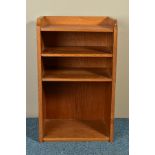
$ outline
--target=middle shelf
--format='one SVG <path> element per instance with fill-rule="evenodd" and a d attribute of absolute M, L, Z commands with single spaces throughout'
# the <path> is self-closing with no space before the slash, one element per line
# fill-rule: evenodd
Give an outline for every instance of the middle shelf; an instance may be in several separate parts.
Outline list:
<path fill-rule="evenodd" d="M 98 57 L 100 58 L 88 57 L 75 57 L 71 58 L 65 57 L 43 57 L 42 60 L 42 81 L 91 81 L 101 81 L 105 82 L 112 81 L 112 59 L 110 58 L 104 58 Z"/>
<path fill-rule="evenodd" d="M 43 56 L 41 57 L 112 57 L 112 48 L 105 47 L 89 46 L 84 47 L 80 46 L 64 46 L 60 47 L 51 47 L 47 48 L 47 47 L 43 50 L 41 55 Z"/>
<path fill-rule="evenodd" d="M 112 81 L 111 74 L 111 73 L 110 69 L 106 69 L 92 68 L 72 68 L 68 69 L 58 69 L 46 70 L 44 71 L 42 81 L 91 81 L 103 81 L 108 82 Z"/>

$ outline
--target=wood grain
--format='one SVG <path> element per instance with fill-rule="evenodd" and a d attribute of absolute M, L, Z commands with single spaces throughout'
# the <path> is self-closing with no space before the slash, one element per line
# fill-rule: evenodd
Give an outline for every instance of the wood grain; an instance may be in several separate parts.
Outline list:
<path fill-rule="evenodd" d="M 110 131 L 110 141 L 113 142 L 114 138 L 114 117 L 115 101 L 115 95 L 116 79 L 116 62 L 117 58 L 116 60 L 117 56 L 117 23 L 114 28 L 114 35 L 113 33 L 114 37 L 113 50 L 113 55 L 112 70 L 112 92 L 111 107 L 111 116 Z"/>
<path fill-rule="evenodd" d="M 43 88 L 45 92 L 46 96 L 46 118 L 51 119 L 71 119 L 90 120 L 104 120 L 107 118 L 105 117 L 110 117 L 110 112 L 111 90 L 111 82 L 60 82 L 44 82 L 43 84 Z M 104 116 L 108 113 L 109 112 L 108 116 Z"/>
<path fill-rule="evenodd" d="M 112 59 L 110 58 L 103 58 L 97 57 L 99 58 L 91 57 L 75 57 L 77 58 L 73 57 L 69 58 L 68 57 L 62 58 L 64 57 L 44 57 L 43 59 L 42 57 L 43 67 L 44 65 L 44 70 L 55 69 L 64 69 L 65 67 L 65 69 L 69 68 L 67 69 L 74 68 L 103 68 L 101 69 L 106 68 L 111 69 L 112 67 Z"/>
<path fill-rule="evenodd" d="M 78 25 L 85 26 L 83 25 L 88 26 L 95 26 L 93 25 L 97 26 L 101 25 L 102 26 L 114 26 L 116 21 L 111 18 L 106 16 L 93 16 L 95 17 L 91 16 L 42 16 L 44 17 L 39 17 L 37 20 L 37 25 L 41 27 L 47 26 L 62 25 L 76 25 L 74 26 Z"/>
<path fill-rule="evenodd" d="M 39 117 L 39 141 L 42 142 L 43 140 L 44 127 L 43 116 L 44 118 L 43 109 L 44 109 L 43 106 L 42 90 L 42 69 L 41 54 L 41 37 L 40 28 L 41 27 L 37 26 L 37 48 L 38 64 L 38 105 L 39 109 L 38 107 L 39 111 L 38 109 Z"/>
<path fill-rule="evenodd" d="M 47 119 L 46 122 L 46 128 L 45 135 L 43 139 L 45 141 L 108 141 L 109 139 L 107 135 L 106 137 L 106 130 L 103 121 L 91 121 L 75 120 L 71 120 L 51 119 Z"/>
<path fill-rule="evenodd" d="M 45 48 L 42 53 L 42 57 L 112 57 L 112 49 L 105 47 L 95 46 L 97 47 L 92 46 L 86 47 L 75 46 L 71 46 L 65 47 L 67 46 L 62 47 L 58 46 L 60 47 L 55 47 Z"/>
<path fill-rule="evenodd" d="M 113 33 L 109 33 L 103 32 L 105 33 L 97 32 L 63 32 L 52 32 L 48 31 L 50 32 L 43 32 L 41 33 L 45 48 L 53 47 L 74 46 L 80 46 L 84 47 L 93 46 L 97 46 L 106 47 L 112 49 L 113 45 Z M 42 50 L 44 50 L 43 48 Z"/>
<path fill-rule="evenodd" d="M 88 68 L 84 68 L 80 69 L 82 68 L 77 69 L 76 67 L 76 69 L 72 68 L 73 69 L 62 69 L 48 70 L 44 71 L 44 75 L 43 76 L 42 81 L 91 81 L 89 82 L 94 81 L 112 81 L 111 75 L 110 71 L 106 69 L 102 69 L 92 68 L 86 69 Z"/>
<path fill-rule="evenodd" d="M 95 24 L 95 26 L 89 25 L 83 25 L 85 26 L 77 25 L 46 25 L 48 26 L 41 27 L 41 31 L 60 31 L 65 32 L 63 31 L 72 32 L 113 32 L 113 28 L 112 26 L 102 25 L 104 26 L 100 25 L 96 26 Z"/>

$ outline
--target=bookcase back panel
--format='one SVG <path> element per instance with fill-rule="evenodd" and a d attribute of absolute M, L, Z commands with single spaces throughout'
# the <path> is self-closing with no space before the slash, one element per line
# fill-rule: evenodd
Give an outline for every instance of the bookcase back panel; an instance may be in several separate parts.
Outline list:
<path fill-rule="evenodd" d="M 111 94 L 111 83 L 109 82 L 102 83 L 84 82 L 77 82 L 79 83 L 70 82 L 66 83 L 62 82 L 61 83 L 55 82 L 56 83 L 49 82 L 43 83 L 43 88 L 45 92 L 46 98 L 45 104 L 46 110 L 46 114 L 45 118 L 48 119 L 69 119 L 90 120 L 103 120 L 109 127 L 110 120 L 110 116 Z"/>
<path fill-rule="evenodd" d="M 110 58 L 90 58 L 92 57 L 88 58 L 87 57 L 85 58 L 79 58 L 81 57 L 73 58 L 60 58 L 56 57 L 54 58 L 44 58 L 43 61 L 44 68 L 45 70 L 47 69 L 66 68 L 110 68 L 108 69 L 112 68 L 112 59 Z"/>
<path fill-rule="evenodd" d="M 113 33 L 108 33 L 90 32 L 42 32 L 42 39 L 44 47 L 64 46 L 99 46 L 112 47 L 113 45 Z"/>

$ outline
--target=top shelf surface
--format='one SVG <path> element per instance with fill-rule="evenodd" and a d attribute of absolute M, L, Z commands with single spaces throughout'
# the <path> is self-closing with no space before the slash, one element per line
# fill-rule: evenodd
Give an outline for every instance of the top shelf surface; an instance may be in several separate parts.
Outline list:
<path fill-rule="evenodd" d="M 114 20 L 108 17 L 82 17 L 76 16 L 72 17 L 68 16 L 45 16 L 37 19 L 37 26 L 39 26 L 41 31 L 60 31 L 77 32 L 113 32 L 114 28 L 117 24 L 116 20 Z"/>
<path fill-rule="evenodd" d="M 61 31 L 65 32 L 63 31 L 74 32 L 113 32 L 113 27 L 111 26 L 105 26 L 97 25 L 99 26 L 84 25 L 80 26 L 82 25 L 46 25 L 48 26 L 41 27 L 41 31 Z"/>

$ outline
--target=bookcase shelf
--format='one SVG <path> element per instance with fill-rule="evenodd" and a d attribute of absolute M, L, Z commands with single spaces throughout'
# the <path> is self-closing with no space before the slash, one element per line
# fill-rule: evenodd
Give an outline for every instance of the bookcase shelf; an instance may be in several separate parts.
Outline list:
<path fill-rule="evenodd" d="M 106 129 L 103 121 L 85 121 L 81 120 L 55 119 L 51 119 L 49 120 L 45 120 L 45 135 L 44 140 L 47 141 L 91 141 L 103 141 L 103 139 L 108 142 L 109 138 L 110 137 L 106 136 Z"/>
<path fill-rule="evenodd" d="M 117 35 L 117 21 L 109 17 L 104 16 L 102 17 L 54 16 L 45 16 L 37 18 L 37 40 L 38 62 L 38 94 L 39 116 L 39 141 L 41 142 L 48 141 L 46 142 L 55 141 L 108 141 L 112 142 L 114 137 L 114 113 L 115 93 L 116 71 Z"/>
<path fill-rule="evenodd" d="M 104 47 L 100 47 L 96 46 L 96 47 L 91 46 L 87 47 L 83 47 L 77 46 L 79 47 L 73 46 L 75 47 L 69 46 L 67 47 L 57 47 L 45 48 L 42 53 L 42 57 L 112 57 L 112 49 Z"/>
<path fill-rule="evenodd" d="M 41 31 L 64 31 L 73 32 L 71 31 L 76 32 L 113 32 L 113 28 L 112 26 L 104 25 L 97 25 L 99 26 L 93 25 L 81 25 L 83 26 L 79 25 L 51 25 L 53 26 L 49 25 L 48 25 L 41 27 Z"/>
<path fill-rule="evenodd" d="M 111 74 L 110 76 L 110 71 L 106 70 L 108 69 L 102 69 L 104 70 L 94 68 L 84 69 L 79 69 L 75 68 L 77 69 L 60 69 L 50 70 L 46 70 L 44 73 L 44 75 L 42 80 L 45 81 L 105 81 L 109 82 L 107 81 L 112 81 Z"/>

